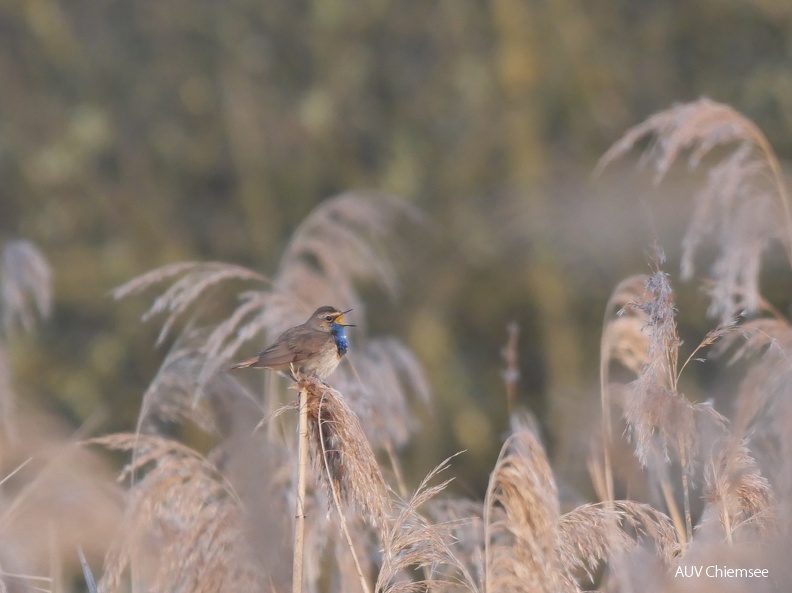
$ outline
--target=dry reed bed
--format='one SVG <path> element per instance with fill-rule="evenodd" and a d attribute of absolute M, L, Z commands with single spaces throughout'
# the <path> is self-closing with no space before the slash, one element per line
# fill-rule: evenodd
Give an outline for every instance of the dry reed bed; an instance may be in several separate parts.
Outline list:
<path fill-rule="evenodd" d="M 684 153 L 691 167 L 707 167 L 705 186 L 696 194 L 682 252 L 682 277 L 693 278 L 703 245 L 714 243 L 717 251 L 704 285 L 710 294 L 714 329 L 694 348 L 685 348 L 678 335 L 674 292 L 659 248 L 648 275 L 629 277 L 616 287 L 606 307 L 600 350 L 602 427 L 591 436 L 590 480 L 599 499 L 562 512 L 556 480 L 539 435 L 516 406 L 518 328 L 511 326 L 505 349 L 505 398 L 514 417 L 482 502 L 451 497 L 445 491 L 454 460 L 443 460 L 409 496 L 398 455 L 415 428 L 412 407 L 431 403 L 427 381 L 411 351 L 393 337 L 369 336 L 358 281 L 366 280 L 393 294 L 399 290 L 391 240 L 400 220 L 420 221 L 420 215 L 396 198 L 347 193 L 322 204 L 295 233 L 272 277 L 223 263 L 177 263 L 138 277 L 114 293 L 119 298 L 164 286 L 145 318 L 164 316 L 161 341 L 176 333 L 172 348 L 144 396 L 136 432 L 89 439 L 84 444 L 129 452 L 130 460 L 120 476 L 125 486 L 123 509 L 112 543 L 102 540 L 107 550 L 97 591 L 220 591 L 531 592 L 622 591 L 788 591 L 792 575 L 778 551 L 787 547 L 792 499 L 790 373 L 792 334 L 788 321 L 761 296 L 759 278 L 764 251 L 777 240 L 792 260 L 792 221 L 779 163 L 761 130 L 730 107 L 704 99 L 665 110 L 629 131 L 602 158 L 600 170 L 650 136 L 643 161 L 654 168 L 658 184 Z M 328 385 L 306 377 L 288 389 L 268 375 L 262 391 L 221 370 L 240 348 L 270 339 L 326 302 L 355 308 L 355 346 Z M 0 590 L 71 590 L 56 568 L 15 561 L 9 528 L 38 487 L 35 473 L 12 492 L 0 492 Z M 47 312 L 46 266 L 32 247 L 13 248 L 3 268 L 3 315 L 6 325 L 31 326 L 34 311 Z M 706 355 L 746 368 L 731 411 L 687 399 L 682 387 L 685 370 Z M 680 568 L 704 564 L 769 569 L 772 578 L 728 581 L 678 578 Z M 202 430 L 211 446 L 206 456 L 171 438 L 174 425 Z M 240 299 L 231 314 L 218 320 L 212 298 L 230 284 Z M 12 399 L 0 343 L 0 400 L 7 425 Z M 311 469 L 299 466 L 300 449 L 310 443 Z M 297 410 L 304 413 L 308 431 L 297 435 Z M 11 565 L 28 571 L 27 581 L 11 576 Z M 14 476 L 6 443 L 3 448 L 9 482 Z M 296 558 L 303 580 L 295 580 L 289 565 Z M 7 274 L 31 280 L 7 282 Z M 54 558 L 66 553 L 50 545 Z"/>

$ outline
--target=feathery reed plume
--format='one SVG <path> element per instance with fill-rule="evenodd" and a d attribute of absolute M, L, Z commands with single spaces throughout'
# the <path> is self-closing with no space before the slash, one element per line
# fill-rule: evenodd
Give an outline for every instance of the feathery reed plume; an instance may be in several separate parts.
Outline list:
<path fill-rule="evenodd" d="M 366 593 L 370 590 L 356 543 L 366 545 L 357 521 L 348 522 L 343 505 L 360 511 L 381 531 L 385 529 L 388 503 L 385 484 L 373 453 L 357 417 L 338 392 L 316 378 L 306 376 L 292 387 L 300 392 L 300 459 L 297 489 L 298 519 L 295 528 L 295 585 L 292 590 L 298 591 L 297 578 L 302 579 L 304 547 L 304 525 L 298 511 L 305 508 L 301 500 L 306 500 L 304 453 L 310 437 L 313 446 L 317 480 L 327 486 L 327 497 L 334 505 L 349 554 L 338 554 L 339 577 L 349 585 L 349 573 L 355 573 L 362 590 Z M 355 568 L 350 570 L 345 561 L 349 555 Z"/>
<path fill-rule="evenodd" d="M 649 321 L 646 313 L 633 304 L 647 301 L 647 284 L 649 277 L 645 275 L 635 275 L 622 280 L 613 291 L 606 305 L 600 349 L 601 355 L 601 364 L 603 383 L 607 385 L 609 376 L 608 365 L 611 361 L 616 361 L 637 376 L 648 361 L 649 340 L 648 333 L 645 329 Z"/>
<path fill-rule="evenodd" d="M 0 421 L 7 436 L 14 437 L 15 433 L 12 417 L 14 413 L 14 393 L 6 355 L 5 342 L 20 330 L 30 331 L 34 329 L 37 318 L 47 318 L 51 312 L 52 303 L 50 267 L 46 259 L 32 242 L 21 240 L 10 241 L 4 246 L 0 263 L 0 314 L 2 318 L 3 331 L 0 337 Z"/>
<path fill-rule="evenodd" d="M 165 340 L 180 317 L 206 295 L 206 291 L 230 280 L 269 282 L 266 277 L 244 267 L 220 262 L 182 262 L 161 267 L 137 277 L 112 291 L 112 296 L 117 300 L 143 291 L 168 281 L 172 282 L 171 286 L 155 299 L 152 305 L 144 314 L 142 320 L 146 321 L 159 314 L 168 313 L 157 340 L 158 345 Z"/>
<path fill-rule="evenodd" d="M 50 314 L 52 298 L 51 289 L 51 272 L 47 260 L 35 245 L 29 241 L 15 240 L 7 243 L 4 247 L 0 267 L 0 300 L 2 304 L 2 316 L 5 336 L 12 334 L 20 327 L 27 332 L 34 328 L 37 317 L 47 318 Z"/>
<path fill-rule="evenodd" d="M 466 569 L 466 573 L 474 578 L 474 584 L 467 586 L 468 590 L 480 591 L 480 587 L 476 583 L 484 583 L 484 532 L 483 509 L 481 502 L 463 498 L 445 498 L 431 500 L 427 507 L 427 514 L 431 521 L 437 524 L 449 524 L 452 528 L 451 534 L 454 542 L 453 549 L 455 557 Z M 496 515 L 501 509 L 495 509 Z"/>
<path fill-rule="evenodd" d="M 205 401 L 195 401 L 195 395 L 201 390 L 198 381 L 203 363 L 195 354 L 194 341 L 205 339 L 206 332 L 186 330 L 177 338 L 143 396 L 139 416 L 137 431 L 156 432 L 155 426 L 157 422 L 175 423 L 192 421 L 204 431 L 210 433 L 216 430 L 213 416 L 207 408 Z"/>
<path fill-rule="evenodd" d="M 404 201 L 385 194 L 373 193 L 347 192 L 325 201 L 306 218 L 294 233 L 283 255 L 275 278 L 274 287 L 278 297 L 272 301 L 269 314 L 273 320 L 281 320 L 272 329 L 277 332 L 285 330 L 293 319 L 303 319 L 317 307 L 327 302 L 343 303 L 361 314 L 366 310 L 355 286 L 356 281 L 371 282 L 395 297 L 399 289 L 393 262 L 396 253 L 389 245 L 388 238 L 401 218 L 416 222 L 423 219 L 419 211 Z"/>
<path fill-rule="evenodd" d="M 719 521 L 728 542 L 733 543 L 733 535 L 741 526 L 749 524 L 758 530 L 769 529 L 773 511 L 773 498 L 772 489 L 767 479 L 763 477 L 745 442 L 730 439 L 727 445 L 721 446 L 707 465 L 705 471 L 705 500 L 716 508 Z"/>
<path fill-rule="evenodd" d="M 132 462 L 124 468 L 120 480 L 131 472 L 145 473 L 129 492 L 129 501 L 115 541 L 107 552 L 104 573 L 99 584 L 100 592 L 119 590 L 123 573 L 129 567 L 136 586 L 148 591 L 265 591 L 265 581 L 251 554 L 245 532 L 244 510 L 234 490 L 209 462 L 192 449 L 173 441 L 156 436 L 133 434 L 116 434 L 89 440 L 87 444 L 98 444 L 110 449 L 137 452 Z"/>
<path fill-rule="evenodd" d="M 620 500 L 579 506 L 561 517 L 558 526 L 560 536 L 559 549 L 560 561 L 568 570 L 572 567 L 584 570 L 590 580 L 594 580 L 594 572 L 602 562 L 631 551 L 639 546 L 644 536 L 648 537 L 658 553 L 660 558 L 666 565 L 670 564 L 679 547 L 677 535 L 672 522 L 666 515 L 649 505 L 627 500 Z"/>
<path fill-rule="evenodd" d="M 564 515 L 560 514 L 556 484 L 542 447 L 532 432 L 514 433 L 505 443 L 491 477 L 484 505 L 485 537 L 485 593 L 501 591 L 534 591 L 539 592 L 580 591 L 574 572 L 582 568 L 591 579 L 598 564 L 637 547 L 643 534 L 648 536 L 667 563 L 679 547 L 670 518 L 650 506 L 630 501 L 614 501 L 580 506 Z M 630 529 L 636 537 L 628 536 L 624 529 Z M 498 510 L 502 511 L 498 518 L 493 518 Z"/>
<path fill-rule="evenodd" d="M 536 437 L 530 431 L 511 435 L 504 445 L 491 477 L 484 504 L 485 539 L 484 576 L 484 593 L 532 591 L 539 592 L 577 591 L 577 586 L 560 564 L 557 554 L 559 539 L 557 527 L 560 515 L 556 484 L 544 452 Z M 498 508 L 504 512 L 496 519 Z"/>
<path fill-rule="evenodd" d="M 56 591 L 64 579 L 76 578 L 80 571 L 74 551 L 80 545 L 89 557 L 100 558 L 108 544 L 121 514 L 122 492 L 112 484 L 111 470 L 93 453 L 74 444 L 80 435 L 69 436 L 55 419 L 24 410 L 17 418 L 19 437 L 12 440 L 5 437 L 0 440 L 0 450 L 3 454 L 0 469 L 0 564 L 5 572 L 0 572 L 0 581 L 6 580 L 9 591 L 26 591 L 49 587 Z M 90 429 L 88 424 L 80 432 Z"/>
<path fill-rule="evenodd" d="M 786 320 L 779 318 L 761 318 L 746 322 L 721 345 L 719 352 L 723 352 L 741 337 L 745 340 L 731 357 L 730 364 L 742 359 L 751 360 L 752 365 L 745 375 L 738 394 L 735 407 L 734 432 L 738 437 L 746 436 L 749 429 L 756 421 L 758 415 L 768 406 L 771 417 L 777 415 L 780 410 L 775 406 L 784 406 L 784 402 L 789 399 L 788 385 L 792 377 L 792 328 Z"/>
<path fill-rule="evenodd" d="M 137 431 L 157 432 L 158 423 L 175 423 L 192 422 L 207 433 L 217 432 L 217 421 L 222 412 L 219 408 L 228 408 L 235 399 L 244 398 L 258 408 L 255 396 L 247 391 L 233 376 L 225 373 L 216 373 L 204 379 L 202 375 L 205 368 L 205 360 L 201 353 L 212 331 L 208 328 L 195 329 L 188 326 L 176 339 L 144 395 L 138 419 Z"/>
<path fill-rule="evenodd" d="M 683 252 L 681 265 L 683 278 L 691 278 L 694 272 L 693 260 L 703 240 L 711 235 L 715 237 L 720 251 L 712 267 L 713 281 L 710 314 L 727 322 L 743 312 L 755 312 L 760 305 L 759 276 L 761 255 L 774 238 L 781 239 L 792 264 L 792 218 L 786 190 L 777 158 L 765 136 L 753 122 L 727 105 L 703 98 L 694 102 L 678 105 L 654 115 L 631 129 L 603 155 L 598 166 L 599 171 L 630 150 L 643 137 L 652 136 L 656 139 L 645 154 L 644 159 L 651 162 L 656 172 L 655 182 L 659 183 L 682 152 L 690 149 L 689 166 L 694 169 L 715 147 L 733 147 L 718 164 L 710 169 L 707 182 L 694 198 L 695 208 L 683 242 Z"/>
<path fill-rule="evenodd" d="M 450 457 L 431 471 L 423 480 L 412 497 L 402 505 L 399 513 L 385 531 L 383 539 L 383 560 L 375 587 L 375 593 L 408 593 L 424 591 L 446 584 L 451 575 L 445 574 L 436 579 L 432 575 L 440 566 L 448 567 L 467 590 L 477 591 L 475 582 L 463 563 L 458 560 L 449 543 L 457 526 L 455 521 L 433 523 L 419 513 L 420 509 L 446 488 L 451 479 L 430 487 L 429 483 L 440 473 L 449 467 Z M 424 580 L 414 580 L 400 577 L 407 569 L 426 569 Z"/>
<path fill-rule="evenodd" d="M 647 358 L 625 402 L 624 415 L 631 436 L 635 441 L 635 454 L 644 467 L 663 461 L 669 462 L 669 448 L 681 454 L 683 450 L 689 450 L 696 437 L 695 424 L 695 407 L 677 392 L 679 341 L 676 326 L 672 292 L 665 273 L 658 269 L 646 280 L 647 298 L 627 305 L 628 309 L 636 308 L 647 320 L 646 330 L 649 336 Z"/>
<path fill-rule="evenodd" d="M 679 368 L 679 353 L 680 341 L 677 333 L 673 295 L 667 275 L 659 269 L 660 259 L 655 262 L 655 271 L 646 281 L 647 299 L 627 305 L 646 314 L 649 339 L 648 358 L 631 388 L 624 405 L 624 416 L 629 434 L 635 441 L 635 455 L 642 465 L 656 471 L 671 460 L 670 451 L 679 462 L 682 473 L 682 489 L 685 512 L 685 533 L 688 542 L 692 536 L 692 525 L 689 496 L 689 481 L 692 470 L 692 460 L 699 446 L 697 426 L 698 420 L 706 420 L 717 426 L 723 426 L 726 420 L 708 404 L 692 404 L 678 391 L 678 382 L 681 371 L 700 349 L 715 342 L 727 330 L 719 328 L 709 334 Z"/>
<path fill-rule="evenodd" d="M 329 473 L 328 488 L 335 491 L 346 504 L 365 513 L 374 525 L 384 526 L 387 510 L 386 486 L 373 452 L 359 420 L 339 392 L 313 377 L 309 377 L 299 381 L 294 388 L 305 394 L 317 476 L 323 478 Z M 333 499 L 331 491 L 329 498 Z"/>

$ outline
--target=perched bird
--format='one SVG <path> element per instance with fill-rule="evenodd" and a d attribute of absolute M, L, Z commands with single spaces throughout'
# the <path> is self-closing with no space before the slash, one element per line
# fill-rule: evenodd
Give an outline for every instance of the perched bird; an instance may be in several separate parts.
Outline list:
<path fill-rule="evenodd" d="M 324 380 L 333 372 L 348 349 L 348 342 L 345 331 L 346 327 L 355 326 L 343 323 L 343 318 L 350 310 L 342 311 L 330 306 L 323 306 L 316 310 L 305 323 L 289 329 L 279 336 L 273 344 L 254 357 L 231 365 L 228 370 L 244 368 L 267 368 L 287 375 L 296 380 L 302 377 L 311 376 Z"/>

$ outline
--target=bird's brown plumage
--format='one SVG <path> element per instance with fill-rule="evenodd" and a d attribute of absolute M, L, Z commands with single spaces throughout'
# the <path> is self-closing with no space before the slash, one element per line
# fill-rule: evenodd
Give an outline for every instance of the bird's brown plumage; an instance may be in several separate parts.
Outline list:
<path fill-rule="evenodd" d="M 332 332 L 333 325 L 337 324 L 343 328 L 346 324 L 341 323 L 344 313 L 334 307 L 325 306 L 319 308 L 305 323 L 289 329 L 279 336 L 275 342 L 256 356 L 231 365 L 228 369 L 253 368 L 265 368 L 286 373 L 294 378 L 298 375 L 311 375 L 323 379 L 333 371 L 344 354 L 337 349 L 336 338 Z"/>

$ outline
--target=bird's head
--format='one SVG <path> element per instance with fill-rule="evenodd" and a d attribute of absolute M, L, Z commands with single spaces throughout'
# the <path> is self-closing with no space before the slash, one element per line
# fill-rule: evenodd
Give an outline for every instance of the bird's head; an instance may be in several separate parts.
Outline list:
<path fill-rule="evenodd" d="M 311 327 L 327 332 L 331 332 L 334 324 L 343 327 L 354 327 L 353 324 L 344 323 L 344 316 L 352 310 L 341 311 L 332 306 L 323 306 L 316 310 L 309 321 Z"/>

